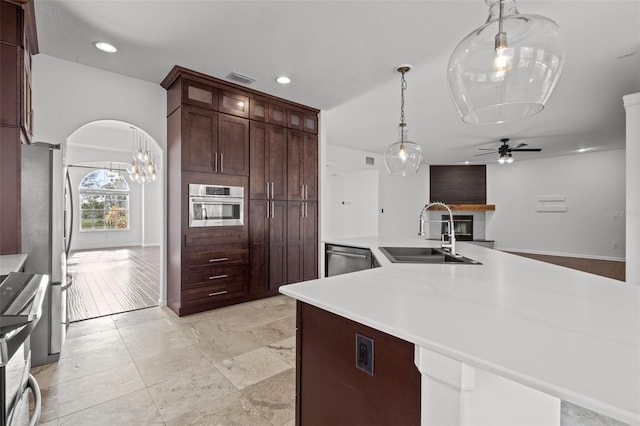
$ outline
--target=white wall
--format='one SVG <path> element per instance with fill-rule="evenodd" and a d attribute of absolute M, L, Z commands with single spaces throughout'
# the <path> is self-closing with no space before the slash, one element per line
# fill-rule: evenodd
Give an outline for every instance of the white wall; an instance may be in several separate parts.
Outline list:
<path fill-rule="evenodd" d="M 329 169 L 326 183 L 327 189 L 327 196 L 324 201 L 326 208 L 326 227 L 324 232 L 325 238 L 338 237 L 359 237 L 376 235 L 378 231 L 378 170 L 369 170 L 350 172 Z"/>
<path fill-rule="evenodd" d="M 417 175 L 401 176 L 390 176 L 386 170 L 383 155 L 357 150 L 327 143 L 326 185 L 337 188 L 334 194 L 326 193 L 323 214 L 331 218 L 323 220 L 328 233 L 323 233 L 322 238 L 332 237 L 371 236 L 375 235 L 408 237 L 418 235 L 418 219 L 422 208 L 428 201 L 429 175 L 428 166 L 422 166 Z M 341 207 L 335 203 L 341 201 L 334 199 L 341 197 L 352 204 Z M 365 157 L 373 157 L 375 166 L 366 165 Z M 340 225 L 338 217 L 343 221 Z M 331 235 L 338 232 L 343 234 Z M 377 209 L 374 214 L 376 203 Z"/>
<path fill-rule="evenodd" d="M 40 54 L 33 56 L 32 77 L 34 120 L 34 140 L 55 143 L 64 143 L 71 134 L 85 124 L 98 120 L 111 119 L 130 123 L 147 132 L 158 144 L 162 150 L 162 163 L 166 165 L 166 92 L 159 84 L 128 77 L 45 55 Z M 166 268 L 164 263 L 166 242 L 166 202 L 163 198 L 160 212 L 162 225 L 161 256 L 161 304 L 165 303 L 166 275 Z M 166 182 L 163 178 L 163 186 L 157 190 L 166 193 Z M 167 173 L 163 168 L 160 172 L 165 177 Z"/>
<path fill-rule="evenodd" d="M 378 187 L 378 164 L 381 160 L 379 155 L 356 150 L 336 145 L 326 144 L 325 149 L 324 163 L 320 166 L 323 187 L 321 209 L 321 241 L 332 238 L 370 236 L 378 234 L 378 206 L 379 202 Z M 373 157 L 376 165 L 372 166 L 366 164 L 366 156 Z"/>
<path fill-rule="evenodd" d="M 627 261 L 625 266 L 626 282 L 640 285 L 640 92 L 623 97 L 626 111 L 626 186 L 626 235 L 627 239 L 626 244 Z"/>
<path fill-rule="evenodd" d="M 535 160 L 517 161 L 510 165 L 487 165 L 487 202 L 496 205 L 496 211 L 487 213 L 486 239 L 495 239 L 495 246 L 499 249 L 537 253 L 608 259 L 625 259 L 625 221 L 623 216 L 625 205 L 625 150 L 614 150 Z M 567 212 L 537 212 L 538 196 L 563 195 L 567 201 L 558 203 L 568 206 Z"/>

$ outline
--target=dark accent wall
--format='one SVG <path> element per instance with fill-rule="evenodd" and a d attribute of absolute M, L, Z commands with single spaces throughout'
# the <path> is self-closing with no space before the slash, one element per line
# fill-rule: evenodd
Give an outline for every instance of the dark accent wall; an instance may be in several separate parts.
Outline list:
<path fill-rule="evenodd" d="M 486 165 L 444 166 L 436 166 L 432 165 L 430 168 L 430 202 L 439 201 L 449 204 L 486 204 Z"/>

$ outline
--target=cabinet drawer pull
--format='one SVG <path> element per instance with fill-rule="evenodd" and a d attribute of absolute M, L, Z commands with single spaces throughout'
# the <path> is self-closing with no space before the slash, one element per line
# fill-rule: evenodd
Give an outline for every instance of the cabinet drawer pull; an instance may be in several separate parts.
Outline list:
<path fill-rule="evenodd" d="M 270 186 L 268 181 L 267 183 L 266 181 L 266 198 L 268 199 L 270 198 L 269 193 Z"/>
<path fill-rule="evenodd" d="M 220 279 L 223 278 L 227 278 L 228 276 L 227 274 L 223 274 L 223 275 L 210 276 L 209 279 L 210 280 Z"/>
<path fill-rule="evenodd" d="M 275 198 L 274 193 L 274 182 L 271 182 L 271 198 Z"/>
<path fill-rule="evenodd" d="M 304 184 L 301 184 L 301 200 L 304 200 Z"/>
<path fill-rule="evenodd" d="M 271 218 L 275 218 L 274 202 L 272 200 L 271 205 Z"/>
<path fill-rule="evenodd" d="M 226 261 L 229 259 L 226 257 L 222 258 L 209 259 L 210 264 L 212 262 L 217 262 Z"/>
<path fill-rule="evenodd" d="M 223 160 L 224 156 L 223 158 L 223 153 L 220 153 L 220 171 L 221 173 L 224 172 Z"/>
<path fill-rule="evenodd" d="M 207 295 L 210 297 L 220 295 L 227 294 L 228 292 L 227 290 L 223 290 L 221 291 L 210 293 Z"/>
<path fill-rule="evenodd" d="M 219 154 L 215 153 L 214 154 L 214 172 L 217 172 L 218 167 L 217 166 L 217 155 Z"/>

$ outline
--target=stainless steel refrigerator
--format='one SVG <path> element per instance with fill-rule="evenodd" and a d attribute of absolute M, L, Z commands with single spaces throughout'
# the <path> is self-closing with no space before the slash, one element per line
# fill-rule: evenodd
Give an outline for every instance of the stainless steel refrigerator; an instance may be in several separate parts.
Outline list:
<path fill-rule="evenodd" d="M 63 164 L 64 153 L 61 145 L 38 142 L 22 146 L 21 201 L 21 214 L 22 252 L 28 254 L 24 272 L 50 275 L 50 281 L 43 305 L 42 317 L 31 335 L 32 365 L 36 366 L 58 361 L 68 326 L 67 299 L 67 290 L 73 281 L 67 272 L 67 259 L 70 243 L 73 213 L 68 175 Z"/>

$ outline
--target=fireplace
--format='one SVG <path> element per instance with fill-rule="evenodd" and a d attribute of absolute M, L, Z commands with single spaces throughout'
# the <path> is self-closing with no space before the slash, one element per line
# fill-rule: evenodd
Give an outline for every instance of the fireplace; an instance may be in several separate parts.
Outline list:
<path fill-rule="evenodd" d="M 454 228 L 456 240 L 463 241 L 473 241 L 473 223 L 474 215 L 453 215 Z M 442 219 L 443 221 L 441 229 L 441 234 L 448 234 L 448 225 L 449 215 L 442 215 Z"/>

